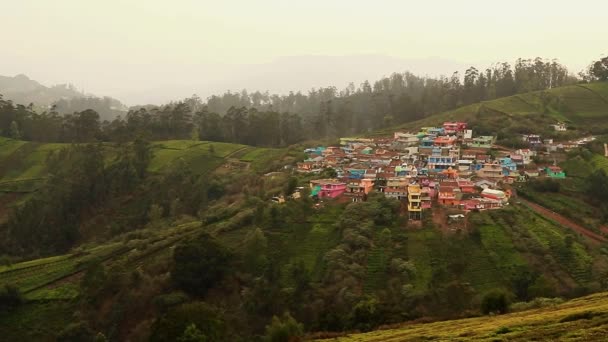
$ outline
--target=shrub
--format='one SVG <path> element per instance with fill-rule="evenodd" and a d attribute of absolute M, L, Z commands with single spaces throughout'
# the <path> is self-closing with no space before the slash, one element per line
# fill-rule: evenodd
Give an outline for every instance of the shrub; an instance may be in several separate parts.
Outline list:
<path fill-rule="evenodd" d="M 226 325 L 223 318 L 215 308 L 203 302 L 192 302 L 194 303 L 183 304 L 171 309 L 168 313 L 156 321 L 152 327 L 152 335 L 149 341 L 193 341 L 197 337 L 204 337 L 204 341 L 225 341 L 229 340 L 227 333 Z"/>
<path fill-rule="evenodd" d="M 82 342 L 95 341 L 96 336 L 86 322 L 76 322 L 68 325 L 61 331 L 57 337 L 57 342 Z"/>
<path fill-rule="evenodd" d="M 580 320 L 587 320 L 591 319 L 596 316 L 601 315 L 601 313 L 598 313 L 590 311 L 583 311 L 585 312 L 574 313 L 566 316 L 559 320 L 560 323 L 568 322 Z"/>
<path fill-rule="evenodd" d="M 6 284 L 0 288 L 0 308 L 10 308 L 15 307 L 23 303 L 23 298 L 21 294 L 19 289 L 15 286 L 10 284 Z"/>
<path fill-rule="evenodd" d="M 512 331 L 510 328 L 503 326 L 496 330 L 495 334 L 499 335 L 500 334 L 504 334 L 508 333 Z"/>
<path fill-rule="evenodd" d="M 273 316 L 272 320 L 270 325 L 266 326 L 266 333 L 263 339 L 268 342 L 286 342 L 299 341 L 303 334 L 303 325 L 297 322 L 289 313 L 285 313 L 282 318 L 278 318 L 277 316 Z"/>
<path fill-rule="evenodd" d="M 176 247 L 174 253 L 174 267 L 171 273 L 172 279 L 180 288 L 189 293 L 199 295 L 203 295 L 220 281 L 228 271 L 230 266 L 229 263 L 232 257 L 231 253 L 227 249 L 208 234 L 202 234 L 193 240 L 181 244 Z"/>
<path fill-rule="evenodd" d="M 508 311 L 509 303 L 508 294 L 503 290 L 496 289 L 485 294 L 482 300 L 481 307 L 481 311 L 485 314 L 496 313 L 503 314 Z"/>

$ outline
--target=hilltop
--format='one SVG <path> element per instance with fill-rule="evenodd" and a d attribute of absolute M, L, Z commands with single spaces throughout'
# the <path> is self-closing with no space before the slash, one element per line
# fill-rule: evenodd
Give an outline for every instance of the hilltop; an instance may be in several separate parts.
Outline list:
<path fill-rule="evenodd" d="M 56 110 L 60 113 L 71 114 L 75 111 L 80 111 L 88 109 L 93 109 L 97 111 L 103 120 L 112 120 L 118 115 L 125 114 L 128 108 L 118 100 L 110 97 L 105 97 L 101 98 L 90 94 L 86 94 L 76 89 L 73 85 L 61 84 L 48 87 L 22 74 L 12 77 L 4 76 L 0 75 L 0 93 L 5 100 L 10 100 L 17 104 L 25 106 L 33 105 L 34 109 L 42 111 L 48 111 L 52 106 L 56 106 Z"/>
<path fill-rule="evenodd" d="M 478 134 L 493 134 L 498 136 L 499 140 L 511 139 L 513 135 L 535 132 L 548 137 L 569 137 L 573 135 L 594 134 L 600 134 L 608 131 L 608 83 L 604 82 L 580 84 L 515 95 L 488 101 L 484 101 L 426 117 L 426 118 L 374 132 L 371 136 L 384 135 L 394 131 L 416 129 L 427 126 L 436 126 L 445 121 L 461 121 L 468 122 Z M 558 122 L 564 122 L 568 124 L 570 130 L 566 133 L 555 133 L 549 125 Z"/>

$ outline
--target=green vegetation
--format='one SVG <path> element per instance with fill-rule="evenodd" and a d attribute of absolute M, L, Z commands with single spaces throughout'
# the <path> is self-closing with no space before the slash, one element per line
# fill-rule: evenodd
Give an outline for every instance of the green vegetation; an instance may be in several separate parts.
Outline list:
<path fill-rule="evenodd" d="M 476 134 L 491 134 L 496 135 L 509 147 L 510 139 L 517 134 L 533 133 L 540 134 L 545 137 L 553 137 L 559 139 L 569 139 L 588 132 L 600 134 L 608 131 L 608 118 L 604 115 L 608 110 L 608 83 L 597 83 L 573 85 L 511 96 L 483 102 L 463 107 L 387 129 L 376 131 L 374 135 L 382 135 L 398 130 L 409 130 L 427 126 L 435 126 L 450 120 L 466 121 L 474 129 Z M 570 127 L 579 131 L 556 132 L 549 125 L 558 121 L 565 121 Z"/>
<path fill-rule="evenodd" d="M 359 341 L 363 342 L 382 341 L 456 340 L 461 341 L 490 341 L 503 340 L 516 341 L 549 340 L 586 341 L 603 339 L 608 333 L 607 325 L 608 293 L 600 293 L 593 295 L 573 300 L 554 306 L 490 317 L 471 318 L 431 323 L 421 323 L 405 324 L 400 327 L 361 334 L 348 335 L 337 339 L 337 341 Z"/>

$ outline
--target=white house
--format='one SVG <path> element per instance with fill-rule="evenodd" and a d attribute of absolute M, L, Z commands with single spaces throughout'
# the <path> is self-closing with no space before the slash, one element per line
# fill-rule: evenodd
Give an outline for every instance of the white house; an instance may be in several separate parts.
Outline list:
<path fill-rule="evenodd" d="M 554 128 L 555 131 L 566 131 L 567 129 L 566 124 L 562 122 L 558 122 L 557 124 L 550 125 Z"/>

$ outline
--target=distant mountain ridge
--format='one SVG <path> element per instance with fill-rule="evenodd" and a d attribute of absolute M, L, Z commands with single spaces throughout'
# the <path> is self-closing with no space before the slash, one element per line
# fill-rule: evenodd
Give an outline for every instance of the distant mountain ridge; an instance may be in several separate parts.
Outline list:
<path fill-rule="evenodd" d="M 0 94 L 16 103 L 26 105 L 33 103 L 38 106 L 43 107 L 49 106 L 61 99 L 79 97 L 85 97 L 86 95 L 78 91 L 71 85 L 63 84 L 50 87 L 45 86 L 23 74 L 20 74 L 13 77 L 7 76 L 0 76 Z"/>
<path fill-rule="evenodd" d="M 87 109 L 94 109 L 99 113 L 102 120 L 111 120 L 129 109 L 118 100 L 110 97 L 99 97 L 79 91 L 71 84 L 60 84 L 48 87 L 34 80 L 23 74 L 19 74 L 13 77 L 0 75 L 0 93 L 4 99 L 13 101 L 14 103 L 27 106 L 33 104 L 34 108 L 40 110 L 46 110 L 56 105 L 56 110 L 61 113 L 66 114 Z"/>

